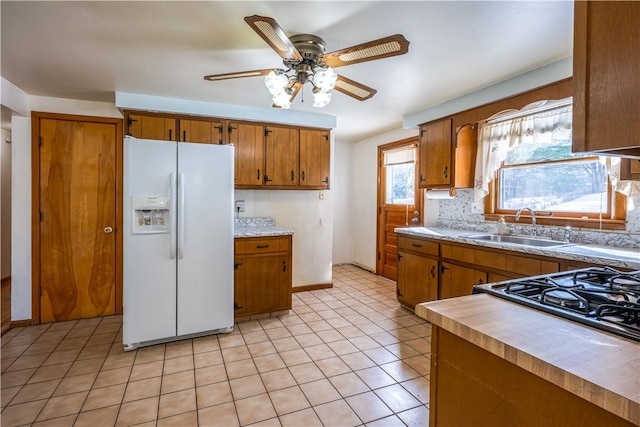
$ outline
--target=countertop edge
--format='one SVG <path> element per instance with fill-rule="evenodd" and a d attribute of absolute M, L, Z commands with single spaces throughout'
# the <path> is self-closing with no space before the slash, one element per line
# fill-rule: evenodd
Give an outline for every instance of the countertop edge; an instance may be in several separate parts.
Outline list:
<path fill-rule="evenodd" d="M 459 303 L 473 304 L 491 302 L 491 304 L 515 306 L 519 309 L 532 311 L 539 315 L 550 316 L 543 313 L 488 295 L 473 295 L 463 297 L 418 304 L 415 309 L 415 314 L 437 326 L 559 387 L 592 403 L 624 419 L 637 424 L 640 419 L 640 396 L 633 397 L 625 396 L 598 384 L 580 375 L 573 373 L 542 358 L 529 353 L 496 337 L 490 335 L 477 328 L 439 312 L 438 305 L 443 306 Z M 551 321 L 565 322 L 574 327 L 590 328 L 558 318 L 550 317 Z M 612 341 L 621 339 L 611 336 Z M 603 334 L 596 330 L 588 332 Z"/>
<path fill-rule="evenodd" d="M 466 244 L 493 249 L 499 249 L 534 255 L 547 256 L 552 256 L 556 258 L 586 263 L 590 263 L 634 270 L 640 270 L 640 260 L 614 258 L 616 257 L 599 256 L 595 254 L 587 254 L 579 252 L 579 248 L 587 248 L 596 245 L 580 244 L 573 244 L 556 248 L 543 248 L 521 245 L 497 242 L 485 241 L 465 238 L 464 235 L 481 234 L 488 234 L 470 231 L 442 229 L 426 227 L 395 228 L 395 232 L 406 236 L 430 239 L 441 241 Z M 630 254 L 633 252 L 629 250 Z"/>
<path fill-rule="evenodd" d="M 294 235 L 294 231 L 278 227 L 266 226 L 249 226 L 247 227 L 235 227 L 234 232 L 234 238 L 245 238 L 266 237 L 289 236 Z"/>

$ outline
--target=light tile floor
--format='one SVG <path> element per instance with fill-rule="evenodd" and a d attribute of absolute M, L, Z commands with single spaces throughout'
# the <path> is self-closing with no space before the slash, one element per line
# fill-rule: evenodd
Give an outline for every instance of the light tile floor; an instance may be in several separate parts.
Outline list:
<path fill-rule="evenodd" d="M 335 266 L 333 272 L 334 288 L 293 294 L 293 308 L 288 315 L 238 322 L 232 334 L 205 337 L 152 346 L 124 353 L 121 341 L 122 317 L 113 316 L 12 329 L 2 338 L 1 425 L 5 427 L 25 425 L 44 426 L 236 426 L 240 425 L 289 426 L 423 426 L 428 425 L 430 325 L 399 305 L 396 299 L 395 283 L 353 266 Z"/>

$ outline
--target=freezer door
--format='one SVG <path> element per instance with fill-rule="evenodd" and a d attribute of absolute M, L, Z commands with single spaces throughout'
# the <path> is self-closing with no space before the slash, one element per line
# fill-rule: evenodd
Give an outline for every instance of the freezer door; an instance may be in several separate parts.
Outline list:
<path fill-rule="evenodd" d="M 178 143 L 178 191 L 179 195 L 178 224 L 178 323 L 178 335 L 198 333 L 233 326 L 233 169 L 234 161 L 233 146 L 187 143 Z"/>
<path fill-rule="evenodd" d="M 176 337 L 176 186 L 170 181 L 177 181 L 177 143 L 168 141 L 145 140 L 126 137 L 124 143 L 124 228 L 123 232 L 124 246 L 123 323 L 123 342 L 126 347 L 148 341 Z M 132 203 L 134 198 L 155 195 L 169 197 L 168 232 L 160 233 L 137 233 L 133 223 L 141 218 L 136 218 Z"/>

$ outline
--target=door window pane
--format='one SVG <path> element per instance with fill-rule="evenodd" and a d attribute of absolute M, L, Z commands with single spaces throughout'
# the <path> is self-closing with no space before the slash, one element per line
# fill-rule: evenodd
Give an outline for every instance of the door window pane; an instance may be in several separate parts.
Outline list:
<path fill-rule="evenodd" d="M 414 205 L 415 163 L 410 163 L 386 165 L 386 204 Z"/>

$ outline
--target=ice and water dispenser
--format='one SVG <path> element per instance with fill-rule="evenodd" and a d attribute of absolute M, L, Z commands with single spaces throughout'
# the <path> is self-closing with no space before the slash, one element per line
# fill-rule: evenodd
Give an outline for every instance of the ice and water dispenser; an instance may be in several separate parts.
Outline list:
<path fill-rule="evenodd" d="M 132 234 L 158 234 L 170 232 L 170 197 L 161 195 L 136 195 L 132 197 L 132 208 L 134 217 L 132 223 Z"/>

